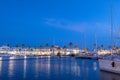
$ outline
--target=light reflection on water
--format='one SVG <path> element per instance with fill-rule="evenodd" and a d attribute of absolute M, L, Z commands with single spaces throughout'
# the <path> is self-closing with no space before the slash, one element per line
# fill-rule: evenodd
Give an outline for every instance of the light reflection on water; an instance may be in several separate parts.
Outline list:
<path fill-rule="evenodd" d="M 36 76 L 34 77 L 38 77 L 39 76 L 38 73 L 39 75 L 38 69 L 39 71 L 39 64 L 38 59 L 36 59 L 35 64 L 35 70 L 36 74 L 35 72 Z"/>
<path fill-rule="evenodd" d="M 97 68 L 97 63 L 95 61 L 93 64 L 93 68 L 96 72 Z"/>
<path fill-rule="evenodd" d="M 1 76 L 2 66 L 2 61 L 0 61 L 0 74 Z"/>
<path fill-rule="evenodd" d="M 36 58 L 38 59 L 21 60 L 14 60 L 4 61 L 0 61 L 0 80 L 118 80 L 120 79 L 120 75 L 116 75 L 100 71 L 98 61 L 93 60 L 89 60 L 77 59 L 70 57 L 72 58 L 67 57 L 63 58 L 56 57 L 58 58 L 44 58 L 44 57 L 40 59 Z"/>
<path fill-rule="evenodd" d="M 23 69 L 23 77 L 25 80 L 26 76 L 26 67 L 27 63 L 26 59 L 22 62 L 24 63 L 23 66 L 24 66 Z"/>
<path fill-rule="evenodd" d="M 14 75 L 13 74 L 14 68 L 14 60 L 10 60 L 9 63 L 8 71 L 10 76 Z"/>

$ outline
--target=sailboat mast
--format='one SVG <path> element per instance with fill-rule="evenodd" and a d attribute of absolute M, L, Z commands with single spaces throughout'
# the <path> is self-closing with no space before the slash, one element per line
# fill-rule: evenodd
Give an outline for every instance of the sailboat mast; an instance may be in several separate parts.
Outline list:
<path fill-rule="evenodd" d="M 96 49 L 97 47 L 97 37 L 95 33 L 95 39 Z"/>
<path fill-rule="evenodd" d="M 86 39 L 86 34 L 84 34 L 84 48 L 87 48 Z"/>
<path fill-rule="evenodd" d="M 114 46 L 114 42 L 113 35 L 113 6 L 111 4 L 111 38 L 112 46 Z"/>
<path fill-rule="evenodd" d="M 53 39 L 52 44 L 55 45 L 55 38 L 53 36 Z"/>
<path fill-rule="evenodd" d="M 116 39 L 116 45 L 118 48 L 119 45 L 118 44 L 120 37 L 120 28 L 119 26 L 118 33 Z"/>

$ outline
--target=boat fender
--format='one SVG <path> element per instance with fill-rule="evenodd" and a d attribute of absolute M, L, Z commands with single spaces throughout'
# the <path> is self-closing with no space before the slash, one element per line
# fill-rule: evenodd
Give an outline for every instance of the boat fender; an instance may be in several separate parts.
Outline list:
<path fill-rule="evenodd" d="M 111 63 L 112 67 L 115 67 L 115 62 L 114 61 Z"/>

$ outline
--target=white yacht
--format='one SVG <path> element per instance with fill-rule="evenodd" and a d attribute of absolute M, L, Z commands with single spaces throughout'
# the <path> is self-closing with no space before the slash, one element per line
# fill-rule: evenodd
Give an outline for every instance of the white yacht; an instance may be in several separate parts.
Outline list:
<path fill-rule="evenodd" d="M 100 70 L 111 72 L 120 74 L 120 59 L 99 59 L 99 62 Z"/>
<path fill-rule="evenodd" d="M 106 71 L 120 74 L 120 59 L 118 55 L 116 57 L 115 55 L 113 51 L 114 51 L 114 47 L 112 47 L 112 46 L 117 45 L 118 47 L 118 44 L 114 44 L 114 40 L 113 37 L 114 39 L 113 32 L 113 23 L 112 16 L 113 18 L 112 11 L 113 11 L 112 8 L 113 9 L 111 5 L 111 40 L 112 44 L 110 45 L 112 45 L 111 48 L 111 55 L 104 57 L 107 59 L 102 58 L 104 59 L 99 59 L 99 62 L 100 70 L 102 70 Z M 119 37 L 120 33 L 119 35 L 120 31 L 120 29 L 119 27 L 118 35 L 116 39 L 117 42 L 115 43 L 119 43 L 118 42 L 117 38 L 118 40 L 120 36 Z M 114 56 L 115 56 L 115 57 L 114 58 Z M 110 57 L 111 57 L 111 58 L 110 59 Z"/>

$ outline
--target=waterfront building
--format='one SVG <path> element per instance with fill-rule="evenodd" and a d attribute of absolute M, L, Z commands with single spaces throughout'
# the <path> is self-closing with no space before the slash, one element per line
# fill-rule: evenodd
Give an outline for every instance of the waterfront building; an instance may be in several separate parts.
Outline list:
<path fill-rule="evenodd" d="M 80 52 L 82 51 L 78 49 L 80 48 L 73 48 L 69 49 L 65 48 L 67 49 L 61 48 L 59 46 L 55 46 L 51 48 L 29 48 L 15 47 L 1 46 L 0 49 L 0 53 L 8 54 L 15 55 L 48 55 L 46 56 L 55 55 L 55 56 L 60 55 L 62 56 L 65 55 L 63 56 L 68 55 L 74 54 L 75 55 L 79 53 Z"/>
<path fill-rule="evenodd" d="M 111 51 L 109 50 L 100 50 L 96 53 L 99 55 L 102 55 L 111 54 Z"/>

